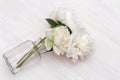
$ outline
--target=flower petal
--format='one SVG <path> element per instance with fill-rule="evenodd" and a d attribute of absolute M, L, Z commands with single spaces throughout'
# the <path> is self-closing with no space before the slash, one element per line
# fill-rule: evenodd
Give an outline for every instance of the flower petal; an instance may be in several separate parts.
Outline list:
<path fill-rule="evenodd" d="M 60 55 L 62 52 L 58 47 L 54 46 L 53 47 L 54 54 L 55 53 L 58 55 Z"/>
<path fill-rule="evenodd" d="M 51 49 L 53 46 L 53 41 L 52 41 L 47 38 L 45 40 L 45 46 L 47 50 L 51 50 Z"/>
<path fill-rule="evenodd" d="M 52 29 L 48 30 L 50 31 L 46 31 L 46 36 L 48 39 L 53 41 L 54 39 L 54 30 Z"/>

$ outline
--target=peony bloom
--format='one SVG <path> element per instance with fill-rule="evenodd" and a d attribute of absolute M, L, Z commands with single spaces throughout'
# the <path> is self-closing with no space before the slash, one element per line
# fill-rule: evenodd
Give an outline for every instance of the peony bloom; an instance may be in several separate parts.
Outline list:
<path fill-rule="evenodd" d="M 56 10 L 51 13 L 50 18 L 51 19 L 57 23 L 59 26 L 59 23 L 65 24 L 63 25 L 65 26 L 55 27 L 57 28 L 52 28 L 52 29 L 49 34 L 46 36 L 50 37 L 48 35 L 52 35 L 51 34 L 51 33 L 54 35 L 50 36 L 53 38 L 51 39 L 55 38 L 54 39 L 52 44 L 54 45 L 50 45 L 53 47 L 53 51 L 57 54 L 59 55 L 62 54 L 66 54 L 67 57 L 71 57 L 74 63 L 75 62 L 79 59 L 79 56 L 82 60 L 84 57 L 85 56 L 89 54 L 88 52 L 92 49 L 92 45 L 93 41 L 91 37 L 84 28 L 81 28 L 78 24 L 75 18 L 68 10 L 61 8 L 60 8 Z M 69 28 L 70 28 L 70 29 L 72 32 L 73 33 L 69 34 Z M 69 27 L 68 29 L 67 27 Z"/>
<path fill-rule="evenodd" d="M 79 27 L 80 27 L 77 22 L 75 18 L 71 12 L 63 8 L 58 8 L 58 9 L 53 11 L 50 15 L 50 18 L 56 21 L 59 21 L 68 26 L 69 26 L 69 27 L 72 31 L 73 33 L 76 32 Z"/>
<path fill-rule="evenodd" d="M 80 56 L 81 59 L 85 58 L 83 57 L 89 54 L 88 53 L 91 49 L 92 51 L 92 46 L 93 40 L 89 34 L 82 28 L 81 30 L 80 28 L 78 34 L 72 34 L 71 36 L 71 40 L 69 44 L 69 48 L 67 53 L 66 54 L 67 57 L 71 57 L 73 62 L 76 62 Z"/>
<path fill-rule="evenodd" d="M 70 34 L 67 27 L 65 26 L 58 26 L 60 27 L 53 28 L 46 32 L 45 47 L 46 45 L 47 50 L 50 50 L 53 46 L 53 51 L 58 55 L 63 54 L 67 52 L 66 49 L 67 51 L 69 40 L 70 42 Z"/>

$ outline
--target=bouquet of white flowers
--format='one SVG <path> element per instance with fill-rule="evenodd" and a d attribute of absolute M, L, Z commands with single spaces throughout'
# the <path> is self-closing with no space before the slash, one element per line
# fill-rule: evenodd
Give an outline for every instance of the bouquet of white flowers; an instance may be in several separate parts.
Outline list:
<path fill-rule="evenodd" d="M 26 60 L 33 54 L 34 54 L 34 52 L 38 50 L 41 45 L 42 42 L 46 48 L 47 52 L 52 51 L 56 54 L 59 55 L 63 55 L 63 54 L 67 56 L 65 57 L 72 58 L 72 61 L 75 62 L 80 58 L 83 59 L 86 55 L 90 54 L 89 53 L 92 49 L 93 39 L 91 37 L 84 28 L 81 28 L 77 23 L 75 18 L 74 20 L 74 17 L 70 12 L 65 9 L 58 9 L 54 11 L 53 11 L 50 16 L 51 17 L 46 19 L 46 20 L 50 25 L 50 29 L 47 30 L 45 34 L 46 36 L 42 39 L 41 40 L 38 44 L 34 46 L 32 50 L 27 53 L 19 60 L 17 64 L 17 68 L 21 67 Z"/>

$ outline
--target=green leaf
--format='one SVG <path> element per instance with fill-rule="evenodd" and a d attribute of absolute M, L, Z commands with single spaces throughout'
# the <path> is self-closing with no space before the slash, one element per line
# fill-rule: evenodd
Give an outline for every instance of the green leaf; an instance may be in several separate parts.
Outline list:
<path fill-rule="evenodd" d="M 58 25 L 62 26 L 66 26 L 66 25 L 59 21 L 58 20 Z"/>
<path fill-rule="evenodd" d="M 51 28 L 57 27 L 58 25 L 58 23 L 53 20 L 48 18 L 47 20 L 46 18 L 47 22 L 51 25 Z"/>
<path fill-rule="evenodd" d="M 68 30 L 70 33 L 71 34 L 72 34 L 72 30 L 67 26 Z"/>

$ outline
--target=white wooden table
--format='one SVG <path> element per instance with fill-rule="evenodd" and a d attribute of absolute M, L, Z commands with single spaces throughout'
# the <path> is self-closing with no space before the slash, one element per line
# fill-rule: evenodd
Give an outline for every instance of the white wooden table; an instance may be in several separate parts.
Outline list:
<path fill-rule="evenodd" d="M 118 0 L 0 0 L 0 80 L 120 80 L 120 1 Z M 88 30 L 95 40 L 94 49 L 93 54 L 85 59 L 85 60 L 77 62 L 75 65 L 64 57 L 63 56 L 59 57 L 53 54 L 46 54 L 42 55 L 42 58 L 40 62 L 36 66 L 34 65 L 30 68 L 20 72 L 18 74 L 14 75 L 10 72 L 5 62 L 4 61 L 2 56 L 5 52 L 23 42 L 27 40 L 35 40 L 39 37 L 43 36 L 48 27 L 47 23 L 44 19 L 48 17 L 49 13 L 53 10 L 57 8 L 58 7 L 63 7 L 71 9 L 75 10 L 74 11 L 78 16 L 81 26 L 85 27 Z"/>

